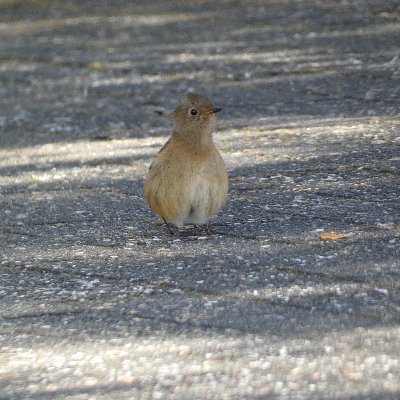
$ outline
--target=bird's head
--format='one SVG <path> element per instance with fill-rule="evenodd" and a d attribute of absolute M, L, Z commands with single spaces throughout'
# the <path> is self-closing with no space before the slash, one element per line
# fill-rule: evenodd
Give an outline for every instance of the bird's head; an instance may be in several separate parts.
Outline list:
<path fill-rule="evenodd" d="M 215 128 L 216 118 L 215 114 L 222 109 L 218 107 L 215 107 L 207 97 L 195 93 L 189 92 L 183 96 L 181 104 L 175 109 L 173 114 L 174 124 L 174 131 L 182 138 L 188 140 L 198 140 L 202 141 L 207 138 L 211 138 L 211 135 Z"/>

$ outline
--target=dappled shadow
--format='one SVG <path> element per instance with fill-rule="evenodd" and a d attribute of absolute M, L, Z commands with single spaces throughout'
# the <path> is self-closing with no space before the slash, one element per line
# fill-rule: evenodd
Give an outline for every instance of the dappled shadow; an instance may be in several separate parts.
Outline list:
<path fill-rule="evenodd" d="M 385 356 L 398 353 L 400 232 L 398 123 L 398 9 L 395 2 L 269 2 L 143 2 L 96 2 L 96 11 L 92 2 L 53 2 L 45 8 L 35 1 L 36 10 L 17 1 L 0 4 L 0 60 L 0 145 L 6 148 L 0 170 L 3 184 L 0 198 L 1 328 L 6 337 L 5 355 L 13 362 L 0 385 L 20 397 L 57 399 L 67 396 L 134 396 L 164 385 L 166 393 L 176 387 L 181 398 L 214 375 L 228 377 L 236 389 L 239 375 L 248 369 L 244 382 L 256 388 L 251 398 L 267 398 L 256 394 L 267 388 L 268 398 L 281 398 L 276 382 L 287 382 L 288 375 L 309 398 L 320 381 L 336 387 L 353 387 L 354 399 L 397 398 L 399 393 L 383 385 L 398 373 Z M 172 237 L 145 204 L 143 197 L 143 178 L 150 160 L 171 130 L 171 121 L 156 114 L 158 108 L 172 109 L 183 92 L 191 88 L 208 94 L 225 112 L 219 120 L 218 144 L 230 168 L 229 200 L 214 223 L 210 237 L 202 227 L 188 227 Z M 350 234 L 338 242 L 320 240 L 322 230 Z M 128 371 L 126 376 L 109 379 L 112 368 Z M 89 380 L 72 377 L 71 368 Z M 333 362 L 334 366 L 326 376 L 319 375 Z M 324 398 L 341 399 L 330 391 Z M 200 365 L 187 373 L 186 366 Z M 173 380 L 184 375 L 184 383 Z"/>
<path fill-rule="evenodd" d="M 208 94 L 227 111 L 223 121 L 228 123 L 234 117 L 250 122 L 266 116 L 278 116 L 283 119 L 293 116 L 332 116 L 397 115 L 399 91 L 398 79 L 397 38 L 399 30 L 395 4 L 375 1 L 366 3 L 359 1 L 349 5 L 341 4 L 330 5 L 301 3 L 287 7 L 276 3 L 265 5 L 249 2 L 219 5 L 208 3 L 200 5 L 195 2 L 182 6 L 176 2 L 165 4 L 153 15 L 153 6 L 146 4 L 124 5 L 118 9 L 109 4 L 91 9 L 91 5 L 72 2 L 71 10 L 57 3 L 38 11 L 39 20 L 25 21 L 26 9 L 15 2 L 14 8 L 7 9 L 14 17 L 0 31 L 3 40 L 0 47 L 2 96 L 0 120 L 1 146 L 15 147 L 52 142 L 68 142 L 100 136 L 115 138 L 164 134 L 170 124 L 153 114 L 156 107 L 174 108 L 182 93 L 191 88 Z"/>
<path fill-rule="evenodd" d="M 55 278 L 67 276 L 66 286 L 71 286 L 73 279 L 99 279 L 114 291 L 116 287 L 129 295 L 123 308 L 133 310 L 145 297 L 152 310 L 159 310 L 169 300 L 176 302 L 174 289 L 185 298 L 202 303 L 202 296 L 214 296 L 227 304 L 218 311 L 224 314 L 227 306 L 242 301 L 238 316 L 220 325 L 218 313 L 203 328 L 236 329 L 250 333 L 266 332 L 276 335 L 298 335 L 299 326 L 290 330 L 261 322 L 259 313 L 269 315 L 268 309 L 303 310 L 304 334 L 312 335 L 315 329 L 330 332 L 332 325 L 312 325 L 317 310 L 323 315 L 332 313 L 340 320 L 343 315 L 333 306 L 339 295 L 334 291 L 306 294 L 289 301 L 284 300 L 293 286 L 304 288 L 322 285 L 362 285 L 355 290 L 368 290 L 388 313 L 383 321 L 381 313 L 368 320 L 373 324 L 398 324 L 397 316 L 386 305 L 387 299 L 374 290 L 375 285 L 390 291 L 397 287 L 399 250 L 392 242 L 399 234 L 398 172 L 396 165 L 386 166 L 386 160 L 397 154 L 397 148 L 392 143 L 376 145 L 354 141 L 348 151 L 313 158 L 308 161 L 271 161 L 249 166 L 239 166 L 230 172 L 231 179 L 229 201 L 214 225 L 212 237 L 204 237 L 204 228 L 189 228 L 176 237 L 170 236 L 164 226 L 152 224 L 153 218 L 143 199 L 143 178 L 129 177 L 129 169 L 121 176 L 110 177 L 96 173 L 67 187 L 64 181 L 34 186 L 27 206 L 24 202 L 26 192 L 12 189 L 4 195 L 2 225 L 3 235 L 8 236 L 3 265 L 12 271 Z M 359 322 L 365 298 L 361 297 L 360 309 L 354 313 L 358 298 L 351 295 L 344 303 L 349 300 L 346 329 L 353 329 Z M 350 232 L 353 236 L 341 242 L 324 242 L 319 239 L 320 230 Z M 142 290 L 147 287 L 159 289 L 161 297 L 143 295 Z M 274 292 L 264 299 L 262 295 L 250 295 L 254 291 Z M 269 278 L 283 273 L 286 278 L 270 283 Z M 94 291 L 94 305 L 104 300 Z M 254 321 L 249 322 L 249 308 L 254 307 Z M 157 283 L 165 280 L 166 291 L 157 287 Z M 102 287 L 107 299 L 112 302 L 114 297 Z M 177 309 L 173 308 L 168 321 L 172 322 Z M 390 299 L 395 310 L 398 297 Z M 258 277 L 247 282 L 245 277 L 251 275 Z M 365 159 L 371 160 L 367 168 L 363 169 Z M 14 210 L 13 214 L 4 213 L 8 207 Z M 243 328 L 236 326 L 243 316 Z M 115 165 L 122 162 L 115 154 Z M 74 167 L 66 162 L 62 168 Z M 227 243 L 234 243 L 232 249 L 227 248 Z M 181 325 L 174 325 L 173 329 L 182 329 Z M 16 321 L 24 315 L 15 314 Z M 195 310 L 193 321 L 199 316 Z M 83 321 L 80 313 L 77 321 Z"/>
<path fill-rule="evenodd" d="M 138 160 L 149 163 L 154 156 L 154 151 L 148 151 L 147 156 L 144 152 L 139 155 L 121 156 L 114 156 L 107 158 L 99 154 L 91 156 L 89 160 L 53 161 L 47 164 L 29 163 L 23 163 L 22 165 L 6 166 L 0 166 L 0 175 L 5 177 L 20 176 L 27 172 L 40 174 L 48 172 L 56 173 L 56 171 L 65 171 L 76 168 L 94 168 L 98 166 L 117 165 L 129 165 Z M 14 193 L 16 187 L 15 183 L 10 184 Z M 3 188 L 2 193 L 6 193 Z M 24 186 L 26 182 L 21 185 Z M 4 188 L 7 185 L 3 185 Z"/>

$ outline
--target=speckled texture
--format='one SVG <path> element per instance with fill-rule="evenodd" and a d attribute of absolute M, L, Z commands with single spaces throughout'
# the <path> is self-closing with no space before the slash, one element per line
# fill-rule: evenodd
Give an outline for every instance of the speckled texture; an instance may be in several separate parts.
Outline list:
<path fill-rule="evenodd" d="M 0 1 L 0 399 L 353 399 L 398 399 L 400 395 L 400 181 L 399 56 L 400 10 L 397 1 L 166 1 Z M 211 97 L 224 111 L 219 114 L 215 140 L 228 167 L 230 178 L 229 198 L 208 237 L 202 228 L 184 229 L 179 236 L 170 236 L 143 200 L 143 181 L 151 161 L 172 130 L 170 118 L 157 112 L 174 108 L 185 91 L 191 89 Z M 319 234 L 330 231 L 351 236 L 335 241 L 322 241 Z"/>

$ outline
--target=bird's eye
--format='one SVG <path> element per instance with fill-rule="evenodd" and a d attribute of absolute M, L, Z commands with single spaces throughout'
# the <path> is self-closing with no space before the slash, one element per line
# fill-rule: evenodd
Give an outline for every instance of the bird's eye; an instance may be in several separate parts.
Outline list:
<path fill-rule="evenodd" d="M 194 116 L 198 114 L 198 112 L 196 108 L 191 108 L 189 112 L 190 114 L 190 115 Z"/>

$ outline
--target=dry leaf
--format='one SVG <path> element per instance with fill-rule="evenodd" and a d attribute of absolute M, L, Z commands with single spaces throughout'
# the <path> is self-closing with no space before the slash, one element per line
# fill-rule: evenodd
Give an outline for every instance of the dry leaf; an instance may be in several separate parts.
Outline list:
<path fill-rule="evenodd" d="M 324 240 L 335 240 L 347 238 L 351 236 L 350 234 L 337 234 L 333 232 L 324 232 L 320 234 L 320 238 Z"/>
<path fill-rule="evenodd" d="M 88 65 L 88 66 L 90 69 L 97 70 L 102 70 L 103 68 L 103 67 L 102 63 L 98 62 L 93 62 Z"/>

